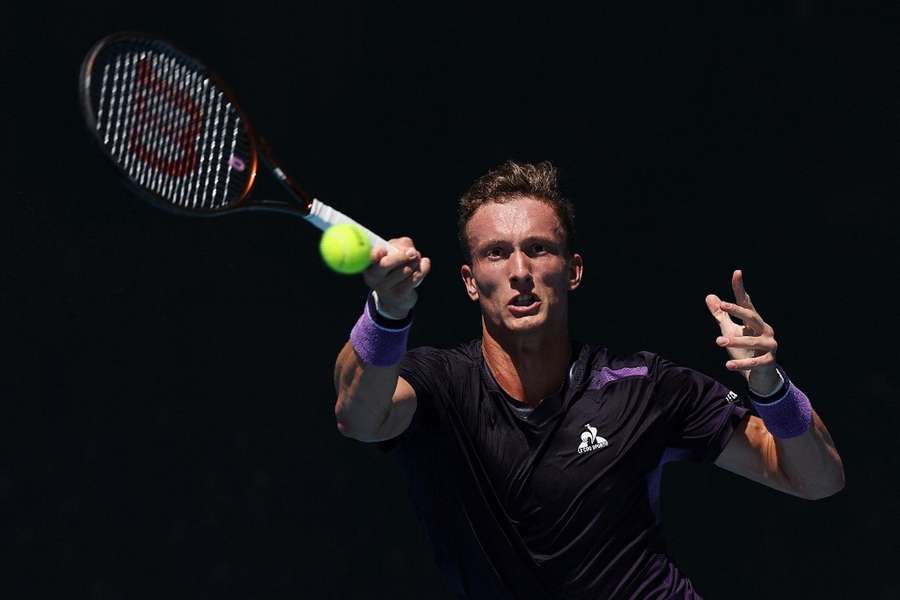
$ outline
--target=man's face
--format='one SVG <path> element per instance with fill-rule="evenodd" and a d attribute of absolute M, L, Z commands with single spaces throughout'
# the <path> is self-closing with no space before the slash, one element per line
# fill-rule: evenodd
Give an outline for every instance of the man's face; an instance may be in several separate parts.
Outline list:
<path fill-rule="evenodd" d="M 467 223 L 466 230 L 472 257 L 471 265 L 462 265 L 461 274 L 470 298 L 479 302 L 485 322 L 494 330 L 503 329 L 513 332 L 537 332 L 547 323 L 565 323 L 568 304 L 566 295 L 580 284 L 583 260 L 578 254 L 566 255 L 564 232 L 553 208 L 548 204 L 527 196 L 501 204 L 492 202 L 481 206 Z"/>

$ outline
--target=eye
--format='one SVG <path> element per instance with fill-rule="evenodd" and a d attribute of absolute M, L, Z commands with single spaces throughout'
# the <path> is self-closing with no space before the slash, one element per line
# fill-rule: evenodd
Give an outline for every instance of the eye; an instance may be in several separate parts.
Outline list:
<path fill-rule="evenodd" d="M 547 251 L 547 250 L 546 246 L 542 243 L 539 242 L 532 245 L 532 252 L 535 254 L 541 254 Z"/>
<path fill-rule="evenodd" d="M 503 250 L 499 247 L 495 246 L 487 250 L 486 255 L 489 258 L 501 258 L 503 255 Z"/>

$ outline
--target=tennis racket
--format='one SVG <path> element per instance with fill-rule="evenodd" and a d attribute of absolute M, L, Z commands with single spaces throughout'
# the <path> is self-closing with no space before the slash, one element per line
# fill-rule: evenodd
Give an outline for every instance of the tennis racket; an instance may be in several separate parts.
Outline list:
<path fill-rule="evenodd" d="M 80 101 L 84 118 L 93 137 L 127 183 L 137 194 L 161 209 L 185 216 L 218 216 L 239 211 L 264 210 L 298 215 L 322 230 L 339 223 L 352 223 L 361 226 L 374 245 L 390 246 L 385 240 L 342 213 L 307 194 L 278 165 L 262 139 L 258 137 L 229 87 L 205 65 L 168 42 L 136 32 L 119 32 L 103 38 L 93 46 L 83 60 L 80 77 Z M 252 199 L 251 195 L 261 164 L 273 174 L 287 192 L 286 200 Z"/>

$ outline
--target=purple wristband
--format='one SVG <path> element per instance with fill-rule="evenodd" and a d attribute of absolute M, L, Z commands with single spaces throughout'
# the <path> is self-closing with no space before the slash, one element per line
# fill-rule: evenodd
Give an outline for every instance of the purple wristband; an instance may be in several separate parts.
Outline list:
<path fill-rule="evenodd" d="M 388 319 L 377 313 L 374 304 L 374 300 L 370 294 L 363 313 L 358 320 L 351 331 L 350 340 L 355 351 L 365 363 L 381 367 L 391 366 L 399 362 L 406 350 L 408 334 L 411 327 L 411 315 L 402 320 L 396 321 Z"/>
<path fill-rule="evenodd" d="M 751 393 L 751 401 L 758 414 L 774 437 L 785 439 L 796 437 L 806 432 L 812 424 L 812 407 L 806 395 L 790 382 L 783 370 L 779 369 L 785 379 L 784 388 L 773 402 L 766 402 L 767 398 L 762 398 Z"/>

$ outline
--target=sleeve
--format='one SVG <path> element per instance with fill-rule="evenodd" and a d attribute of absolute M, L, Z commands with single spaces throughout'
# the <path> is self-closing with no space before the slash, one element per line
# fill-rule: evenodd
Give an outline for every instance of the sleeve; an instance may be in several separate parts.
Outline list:
<path fill-rule="evenodd" d="M 447 390 L 449 385 L 447 363 L 445 352 L 431 347 L 420 347 L 406 353 L 400 364 L 400 376 L 404 378 L 416 392 L 417 402 L 417 408 L 410 429 L 435 429 L 439 420 L 440 407 L 439 403 L 442 393 Z"/>
<path fill-rule="evenodd" d="M 378 444 L 379 448 L 386 451 L 393 450 L 404 438 L 417 434 L 436 430 L 441 420 L 442 409 L 441 394 L 449 388 L 447 361 L 444 351 L 430 347 L 420 347 L 406 352 L 400 364 L 399 376 L 408 382 L 415 392 L 417 404 L 410 426 L 401 435 Z"/>
<path fill-rule="evenodd" d="M 742 404 L 741 397 L 714 379 L 698 371 L 677 365 L 661 357 L 657 357 L 654 366 L 655 388 L 664 415 L 667 446 L 686 451 L 688 459 L 699 462 L 714 462 L 725 447 L 740 422 L 750 412 Z"/>

